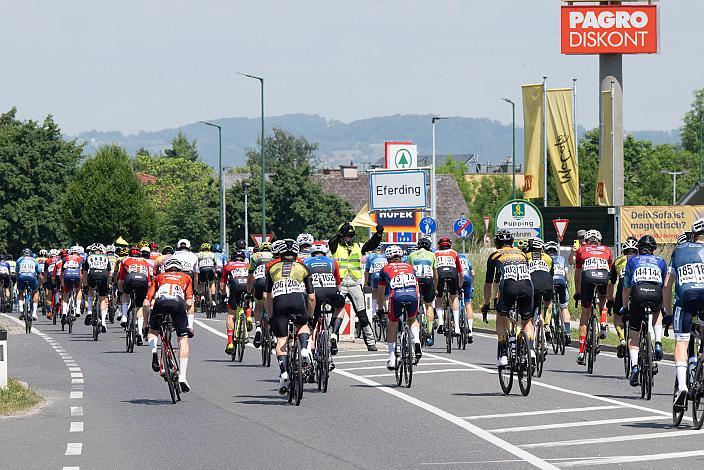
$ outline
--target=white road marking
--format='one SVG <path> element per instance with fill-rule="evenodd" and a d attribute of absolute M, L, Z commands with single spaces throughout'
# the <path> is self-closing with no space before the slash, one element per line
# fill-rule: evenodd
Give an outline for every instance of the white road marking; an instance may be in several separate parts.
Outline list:
<path fill-rule="evenodd" d="M 606 443 L 619 443 L 625 441 L 632 441 L 670 438 L 674 437 L 704 434 L 704 430 L 683 430 L 679 431 L 673 431 L 642 434 L 628 435 L 623 435 L 611 437 L 584 439 L 545 442 L 539 443 L 520 445 L 523 448 L 545 448 L 558 447 L 579 446 Z"/>
<path fill-rule="evenodd" d="M 71 433 L 78 432 L 83 432 L 84 428 L 84 424 L 81 420 L 81 422 L 71 422 L 70 427 L 70 431 Z"/>
<path fill-rule="evenodd" d="M 66 456 L 75 455 L 81 455 L 82 451 L 82 443 L 68 443 L 67 446 L 65 454 Z"/>
<path fill-rule="evenodd" d="M 81 371 L 80 367 L 69 367 L 69 371 L 72 372 L 81 372 Z"/>
<path fill-rule="evenodd" d="M 83 376 L 82 372 L 72 372 L 71 375 L 72 378 L 82 378 Z"/>
<path fill-rule="evenodd" d="M 80 467 L 76 466 L 64 466 L 62 470 L 80 470 Z"/>
<path fill-rule="evenodd" d="M 363 360 L 345 361 L 335 361 L 336 366 L 337 365 L 346 364 L 357 364 L 361 363 L 378 362 L 386 362 L 388 358 L 384 357 L 386 358 L 370 359 Z"/>
<path fill-rule="evenodd" d="M 381 366 L 370 366 L 362 367 L 346 368 L 340 370 L 353 371 L 361 370 L 376 369 L 386 369 L 386 368 L 385 364 Z M 447 365 L 447 363 L 445 362 L 430 362 L 426 363 L 419 363 L 418 365 L 428 366 L 431 365 Z M 335 364 L 338 365 L 337 361 Z"/>
<path fill-rule="evenodd" d="M 84 379 L 80 378 L 73 378 L 72 380 L 72 384 L 84 384 Z"/>
<path fill-rule="evenodd" d="M 662 420 L 667 418 L 671 418 L 671 416 L 659 416 L 650 416 L 610 419 L 587 421 L 549 424 L 495 429 L 488 430 L 488 432 L 497 433 L 503 433 L 527 431 L 551 429 L 568 428 L 602 425 L 638 422 L 657 420 Z"/>
<path fill-rule="evenodd" d="M 83 416 L 83 408 L 80 406 L 72 406 L 71 408 L 70 406 L 71 412 L 71 416 Z"/>
<path fill-rule="evenodd" d="M 558 462 L 559 467 L 594 466 L 595 465 L 612 465 L 626 463 L 671 459 L 678 458 L 696 457 L 704 455 L 704 450 L 695 450 L 691 451 L 672 452 L 657 454 L 621 456 L 605 457 L 600 457 L 582 460 Z M 693 464 L 694 468 L 698 465 Z"/>
<path fill-rule="evenodd" d="M 367 354 L 359 354 L 347 355 L 339 354 L 333 357 L 340 359 L 355 358 L 364 357 L 369 358 L 367 357 L 380 356 L 384 356 L 384 357 L 388 356 L 388 353 L 371 353 Z"/>
<path fill-rule="evenodd" d="M 422 374 L 430 374 L 446 372 L 478 372 L 474 369 L 464 368 L 452 368 L 450 369 L 424 370 L 414 370 L 413 375 Z M 364 375 L 360 377 L 368 378 L 381 377 L 394 376 L 394 373 L 388 373 L 384 374 Z M 340 370 L 345 370 L 344 368 Z"/>
<path fill-rule="evenodd" d="M 83 391 L 77 390 L 72 390 L 70 393 L 70 399 L 79 399 L 83 398 Z"/>
<path fill-rule="evenodd" d="M 461 418 L 467 420 L 486 419 L 512 417 L 527 416 L 551 414 L 555 414 L 577 412 L 604 410 L 624 408 L 622 406 L 612 405 L 605 405 L 603 406 L 599 406 L 576 408 L 554 409 L 552 410 L 532 411 L 499 414 L 483 415 L 467 416 Z"/>

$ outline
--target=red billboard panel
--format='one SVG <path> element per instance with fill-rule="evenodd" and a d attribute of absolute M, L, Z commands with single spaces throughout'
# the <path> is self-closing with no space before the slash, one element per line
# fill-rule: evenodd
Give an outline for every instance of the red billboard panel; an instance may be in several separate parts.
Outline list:
<path fill-rule="evenodd" d="M 627 54 L 658 53 L 658 28 L 657 5 L 613 5 L 609 6 L 595 5 L 563 5 L 561 9 L 561 53 L 566 54 Z"/>

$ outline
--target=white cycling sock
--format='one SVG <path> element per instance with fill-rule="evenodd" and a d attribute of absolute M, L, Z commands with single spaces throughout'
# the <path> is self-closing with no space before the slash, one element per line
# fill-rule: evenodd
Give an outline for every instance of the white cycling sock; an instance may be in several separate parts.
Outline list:
<path fill-rule="evenodd" d="M 662 324 L 655 324 L 653 328 L 656 342 L 662 342 L 662 335 L 663 329 Z"/>
<path fill-rule="evenodd" d="M 377 301 L 374 295 L 371 299 L 371 304 L 372 312 L 375 314 L 377 310 Z"/>
<path fill-rule="evenodd" d="M 88 296 L 87 305 L 87 311 L 90 316 L 92 313 L 93 298 L 93 294 L 91 292 Z"/>
<path fill-rule="evenodd" d="M 122 314 L 123 317 L 126 317 L 128 312 L 129 304 L 127 303 L 121 303 L 120 307 Z"/>
<path fill-rule="evenodd" d="M 438 308 L 437 310 L 436 308 L 436 313 L 438 320 L 438 325 L 443 325 L 444 323 L 444 309 L 440 308 Z"/>
<path fill-rule="evenodd" d="M 411 331 L 413 336 L 414 342 L 415 343 L 417 344 L 420 343 L 420 331 L 419 327 L 415 326 L 417 327 L 411 327 Z"/>
<path fill-rule="evenodd" d="M 100 311 L 101 321 L 102 325 L 106 325 L 106 323 L 107 309 L 103 309 Z"/>
<path fill-rule="evenodd" d="M 67 301 L 63 301 L 62 304 L 62 311 L 63 315 L 68 315 L 68 303 Z"/>
<path fill-rule="evenodd" d="M 137 333 L 139 336 L 142 336 L 143 325 L 144 323 L 144 319 L 143 317 L 139 317 L 137 320 L 137 324 L 138 328 Z"/>
<path fill-rule="evenodd" d="M 188 362 L 188 358 L 181 358 L 180 361 L 180 366 L 179 381 L 181 382 L 186 381 L 186 377 Z"/>
<path fill-rule="evenodd" d="M 37 311 L 38 307 L 38 303 L 34 302 L 36 303 L 33 303 L 33 315 L 36 316 Z"/>
<path fill-rule="evenodd" d="M 639 349 L 637 349 L 629 348 L 629 353 L 631 361 L 631 365 L 632 367 L 638 364 L 638 357 Z"/>
<path fill-rule="evenodd" d="M 193 329 L 194 323 L 194 315 L 192 314 L 188 314 L 187 316 L 188 328 Z"/>
<path fill-rule="evenodd" d="M 395 341 L 391 342 L 388 342 L 387 345 L 388 351 L 390 356 L 394 356 L 395 355 L 395 351 L 396 343 Z"/>
<path fill-rule="evenodd" d="M 154 337 L 148 340 L 150 348 L 152 353 L 157 353 L 157 339 L 158 338 Z"/>
<path fill-rule="evenodd" d="M 686 380 L 687 368 L 687 363 L 683 362 L 675 361 L 676 371 L 676 375 L 678 386 L 678 390 L 687 390 Z"/>
<path fill-rule="evenodd" d="M 455 332 L 459 332 L 459 310 L 453 310 L 453 313 L 452 311 L 454 322 Z"/>
<path fill-rule="evenodd" d="M 22 313 L 24 305 L 24 301 L 22 300 L 20 300 L 18 301 L 19 305 L 19 309 L 20 313 Z"/>
<path fill-rule="evenodd" d="M 473 319 L 471 318 L 470 317 L 468 312 L 466 320 L 467 324 L 467 325 L 470 331 L 470 335 L 473 328 Z"/>

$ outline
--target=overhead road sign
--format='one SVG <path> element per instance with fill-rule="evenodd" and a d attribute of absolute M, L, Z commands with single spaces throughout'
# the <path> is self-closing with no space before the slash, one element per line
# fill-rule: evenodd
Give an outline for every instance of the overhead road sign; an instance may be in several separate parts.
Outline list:
<path fill-rule="evenodd" d="M 411 170 L 405 171 L 390 170 L 386 171 L 378 171 L 370 173 L 370 210 L 420 209 L 427 208 L 427 197 L 426 178 L 424 170 Z"/>
<path fill-rule="evenodd" d="M 425 235 L 431 235 L 437 231 L 437 224 L 436 220 L 431 217 L 425 217 L 420 220 L 419 227 L 420 231 Z"/>

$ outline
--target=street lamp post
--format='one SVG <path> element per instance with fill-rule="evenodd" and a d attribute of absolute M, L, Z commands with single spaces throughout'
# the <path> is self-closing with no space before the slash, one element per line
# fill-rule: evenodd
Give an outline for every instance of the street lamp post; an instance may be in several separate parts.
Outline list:
<path fill-rule="evenodd" d="M 222 158 L 222 139 L 221 126 L 210 122 L 200 121 L 201 123 L 218 129 L 219 145 L 219 152 L 218 169 L 219 173 L 220 199 L 220 243 L 224 251 L 226 249 L 225 220 L 225 207 L 224 184 Z"/>
<path fill-rule="evenodd" d="M 243 183 L 244 195 L 244 238 L 248 246 L 249 233 L 248 230 L 248 197 L 249 183 L 245 182 Z"/>
<path fill-rule="evenodd" d="M 264 78 L 248 74 L 238 72 L 236 73 L 245 77 L 254 79 L 260 81 L 261 91 L 261 147 L 262 169 L 261 175 L 262 193 L 262 241 L 267 241 L 266 216 L 266 204 L 265 157 L 265 141 L 264 106 Z"/>
<path fill-rule="evenodd" d="M 660 170 L 659 173 L 672 175 L 673 179 L 673 203 L 671 204 L 675 205 L 676 203 L 676 177 L 683 174 L 687 172 L 685 171 L 676 171 Z"/>
<path fill-rule="evenodd" d="M 516 131 L 515 108 L 515 103 L 511 100 L 507 98 L 502 98 L 502 100 L 510 104 L 512 108 L 512 126 L 513 130 L 512 135 L 512 178 L 513 198 L 516 199 L 516 168 L 515 164 L 516 152 Z"/>
<path fill-rule="evenodd" d="M 436 187 L 436 163 L 435 130 L 435 122 L 441 120 L 449 118 L 445 117 L 436 117 L 432 117 L 432 155 L 431 178 L 431 217 L 437 221 L 437 211 L 436 198 L 437 194 Z M 434 232 L 433 237 L 434 242 L 437 236 Z"/>

